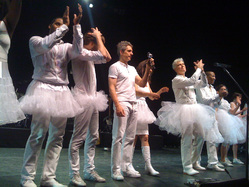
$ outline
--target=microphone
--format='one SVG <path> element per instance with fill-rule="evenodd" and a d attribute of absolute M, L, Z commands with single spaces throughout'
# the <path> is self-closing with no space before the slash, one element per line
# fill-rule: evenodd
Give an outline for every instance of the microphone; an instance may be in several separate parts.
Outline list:
<path fill-rule="evenodd" d="M 147 53 L 147 57 L 149 60 L 150 64 L 152 68 L 152 69 L 156 69 L 155 66 L 154 64 L 153 66 L 151 61 L 150 63 L 150 59 L 154 56 L 149 52 Z"/>
<path fill-rule="evenodd" d="M 231 68 L 231 65 L 220 63 L 214 63 L 213 65 L 216 67 L 227 68 Z"/>

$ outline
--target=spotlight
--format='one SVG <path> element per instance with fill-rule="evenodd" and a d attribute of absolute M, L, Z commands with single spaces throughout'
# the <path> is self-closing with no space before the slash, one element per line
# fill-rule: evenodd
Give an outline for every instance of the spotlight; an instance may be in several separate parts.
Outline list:
<path fill-rule="evenodd" d="M 93 8 L 93 4 L 91 2 L 89 5 L 89 8 Z"/>

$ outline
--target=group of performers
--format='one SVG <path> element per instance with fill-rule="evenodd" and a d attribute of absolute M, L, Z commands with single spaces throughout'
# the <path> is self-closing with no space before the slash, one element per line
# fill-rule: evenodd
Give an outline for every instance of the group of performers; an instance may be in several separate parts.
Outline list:
<path fill-rule="evenodd" d="M 73 43 L 63 43 L 62 39 L 69 29 L 70 23 L 68 6 L 62 17 L 53 19 L 49 26 L 49 33 L 46 37 L 34 36 L 29 40 L 30 52 L 34 68 L 33 80 L 29 85 L 25 94 L 18 102 L 8 68 L 7 58 L 10 45 L 10 41 L 19 18 L 21 10 L 22 0 L 12 0 L 7 14 L 0 23 L 0 125 L 17 122 L 25 118 L 25 114 L 32 114 L 31 133 L 26 144 L 24 155 L 20 184 L 24 187 L 36 187 L 34 181 L 36 174 L 37 164 L 44 139 L 48 132 L 48 139 L 46 144 L 43 169 L 40 186 L 67 186 L 58 182 L 55 175 L 66 127 L 67 118 L 74 117 L 74 128 L 68 151 L 70 184 L 77 186 L 87 186 L 80 174 L 80 161 L 79 150 L 84 142 L 84 162 L 83 175 L 85 180 L 100 182 L 105 182 L 105 179 L 96 172 L 94 162 L 96 142 L 99 136 L 99 112 L 107 109 L 108 103 L 107 95 L 102 91 L 96 92 L 96 74 L 94 65 L 111 61 L 111 56 L 105 46 L 105 39 L 97 27 L 83 35 L 81 31 L 80 21 L 82 17 L 82 7 L 78 4 L 78 15 L 74 15 L 73 24 Z M 183 59 L 179 58 L 173 61 L 172 67 L 177 75 L 172 81 L 172 85 L 176 102 L 162 102 L 162 106 L 159 110 L 156 118 L 146 103 L 146 97 L 152 100 L 159 99 L 161 94 L 169 91 L 169 87 L 162 87 L 158 92 L 153 92 L 150 87 L 152 74 L 154 69 L 154 59 L 152 58 L 141 62 L 136 69 L 128 64 L 133 55 L 133 45 L 127 41 L 120 41 L 117 46 L 118 61 L 110 66 L 108 76 L 109 92 L 113 102 L 114 114 L 112 134 L 111 161 L 111 177 L 115 180 L 124 180 L 124 177 L 141 177 L 140 173 L 133 168 L 132 161 L 135 145 L 138 137 L 141 141 L 141 145 L 145 166 L 146 173 L 155 176 L 160 174 L 151 165 L 148 124 L 155 122 L 161 130 L 165 130 L 169 133 L 181 136 L 181 155 L 184 174 L 192 175 L 199 174 L 198 170 L 206 170 L 201 164 L 201 152 L 205 140 L 207 144 L 208 163 L 207 168 L 217 171 L 224 171 L 223 166 L 232 166 L 226 156 L 229 145 L 233 145 L 234 157 L 233 163 L 243 164 L 237 157 L 238 144 L 244 143 L 246 129 L 242 114 L 247 108 L 240 110 L 241 100 L 241 95 L 236 92 L 231 106 L 224 98 L 229 94 L 225 85 L 219 85 L 216 92 L 212 85 L 215 79 L 214 72 L 204 72 L 204 64 L 202 60 L 194 62 L 195 72 L 190 78 L 185 77 L 186 69 Z M 72 69 L 75 86 L 70 90 L 68 86 L 67 64 L 72 60 Z M 218 161 L 217 148 L 221 142 L 221 162 Z"/>

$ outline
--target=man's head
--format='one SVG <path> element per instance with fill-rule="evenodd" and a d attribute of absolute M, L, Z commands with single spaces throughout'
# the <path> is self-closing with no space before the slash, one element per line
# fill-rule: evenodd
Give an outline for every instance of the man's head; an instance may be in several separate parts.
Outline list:
<path fill-rule="evenodd" d="M 48 27 L 49 29 L 49 34 L 53 33 L 55 30 L 63 25 L 63 19 L 60 17 L 53 19 L 49 25 Z"/>
<path fill-rule="evenodd" d="M 182 58 L 178 58 L 174 60 L 172 64 L 172 67 L 175 72 L 179 75 L 185 75 L 186 69 L 185 63 L 184 62 Z"/>
<path fill-rule="evenodd" d="M 95 37 L 91 35 L 92 32 L 90 31 L 85 34 L 84 35 L 84 39 L 83 37 L 84 43 L 84 48 L 88 49 L 89 50 L 94 51 L 98 50 L 97 47 L 97 42 Z M 102 42 L 105 43 L 105 38 L 102 34 L 101 36 Z"/>
<path fill-rule="evenodd" d="M 222 84 L 221 84 L 217 86 L 216 89 L 216 90 L 220 97 L 226 97 L 228 95 L 228 91 L 226 86 Z"/>
<path fill-rule="evenodd" d="M 208 84 L 214 84 L 215 80 L 216 80 L 215 73 L 211 71 L 207 71 L 206 73 L 208 82 Z"/>
<path fill-rule="evenodd" d="M 117 53 L 119 57 L 120 61 L 127 63 L 130 61 L 133 55 L 133 46 L 130 42 L 126 41 L 122 41 L 118 43 L 117 48 Z"/>

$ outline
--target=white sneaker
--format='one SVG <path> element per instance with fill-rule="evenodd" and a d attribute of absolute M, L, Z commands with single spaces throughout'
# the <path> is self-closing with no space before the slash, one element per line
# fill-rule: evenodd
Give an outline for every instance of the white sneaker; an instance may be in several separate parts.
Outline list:
<path fill-rule="evenodd" d="M 96 171 L 93 170 L 89 172 L 84 172 L 84 179 L 87 180 L 98 182 L 106 182 L 106 180 L 104 178 L 100 177 Z"/>
<path fill-rule="evenodd" d="M 208 169 L 220 172 L 224 172 L 225 170 L 219 167 L 218 164 L 208 164 L 207 167 Z"/>
<path fill-rule="evenodd" d="M 239 164 L 243 165 L 244 164 L 240 159 L 236 158 L 233 159 L 233 164 Z"/>
<path fill-rule="evenodd" d="M 122 171 L 124 176 L 127 177 L 137 178 L 141 177 L 140 173 L 134 172 L 136 171 L 129 170 L 129 168 L 127 168 L 126 171 Z"/>
<path fill-rule="evenodd" d="M 200 164 L 196 162 L 196 163 L 193 164 L 193 167 L 195 170 L 204 171 L 206 170 L 206 168 L 201 166 Z"/>
<path fill-rule="evenodd" d="M 37 187 L 37 186 L 34 182 L 33 180 L 29 179 L 27 180 L 21 180 L 20 185 L 22 187 Z"/>
<path fill-rule="evenodd" d="M 55 179 L 44 180 L 42 179 L 40 183 L 40 187 L 67 187 L 67 185 L 64 185 L 60 183 Z"/>
<path fill-rule="evenodd" d="M 140 173 L 136 170 L 135 169 L 131 163 L 128 167 L 130 168 L 128 169 L 137 173 Z"/>
<path fill-rule="evenodd" d="M 120 171 L 117 171 L 113 173 L 112 172 L 111 177 L 114 179 L 112 180 L 123 181 L 124 179 L 124 178 Z"/>
<path fill-rule="evenodd" d="M 225 161 L 226 162 L 228 162 L 226 163 L 232 164 L 232 163 L 226 156 Z"/>
<path fill-rule="evenodd" d="M 75 176 L 74 174 L 70 181 L 70 184 L 74 186 L 77 186 L 82 187 L 86 186 L 86 184 L 82 179 L 79 174 L 75 174 Z"/>
<path fill-rule="evenodd" d="M 224 165 L 223 165 L 219 162 L 218 161 L 217 166 L 221 168 L 225 168 Z"/>
<path fill-rule="evenodd" d="M 198 171 L 193 169 L 194 168 L 190 168 L 188 169 L 184 169 L 183 172 L 184 174 L 192 176 L 193 175 L 199 174 L 199 172 Z"/>
<path fill-rule="evenodd" d="M 222 160 L 220 163 L 225 166 L 229 167 L 233 167 L 233 164 L 230 163 L 225 161 L 226 162 L 222 162 Z"/>

